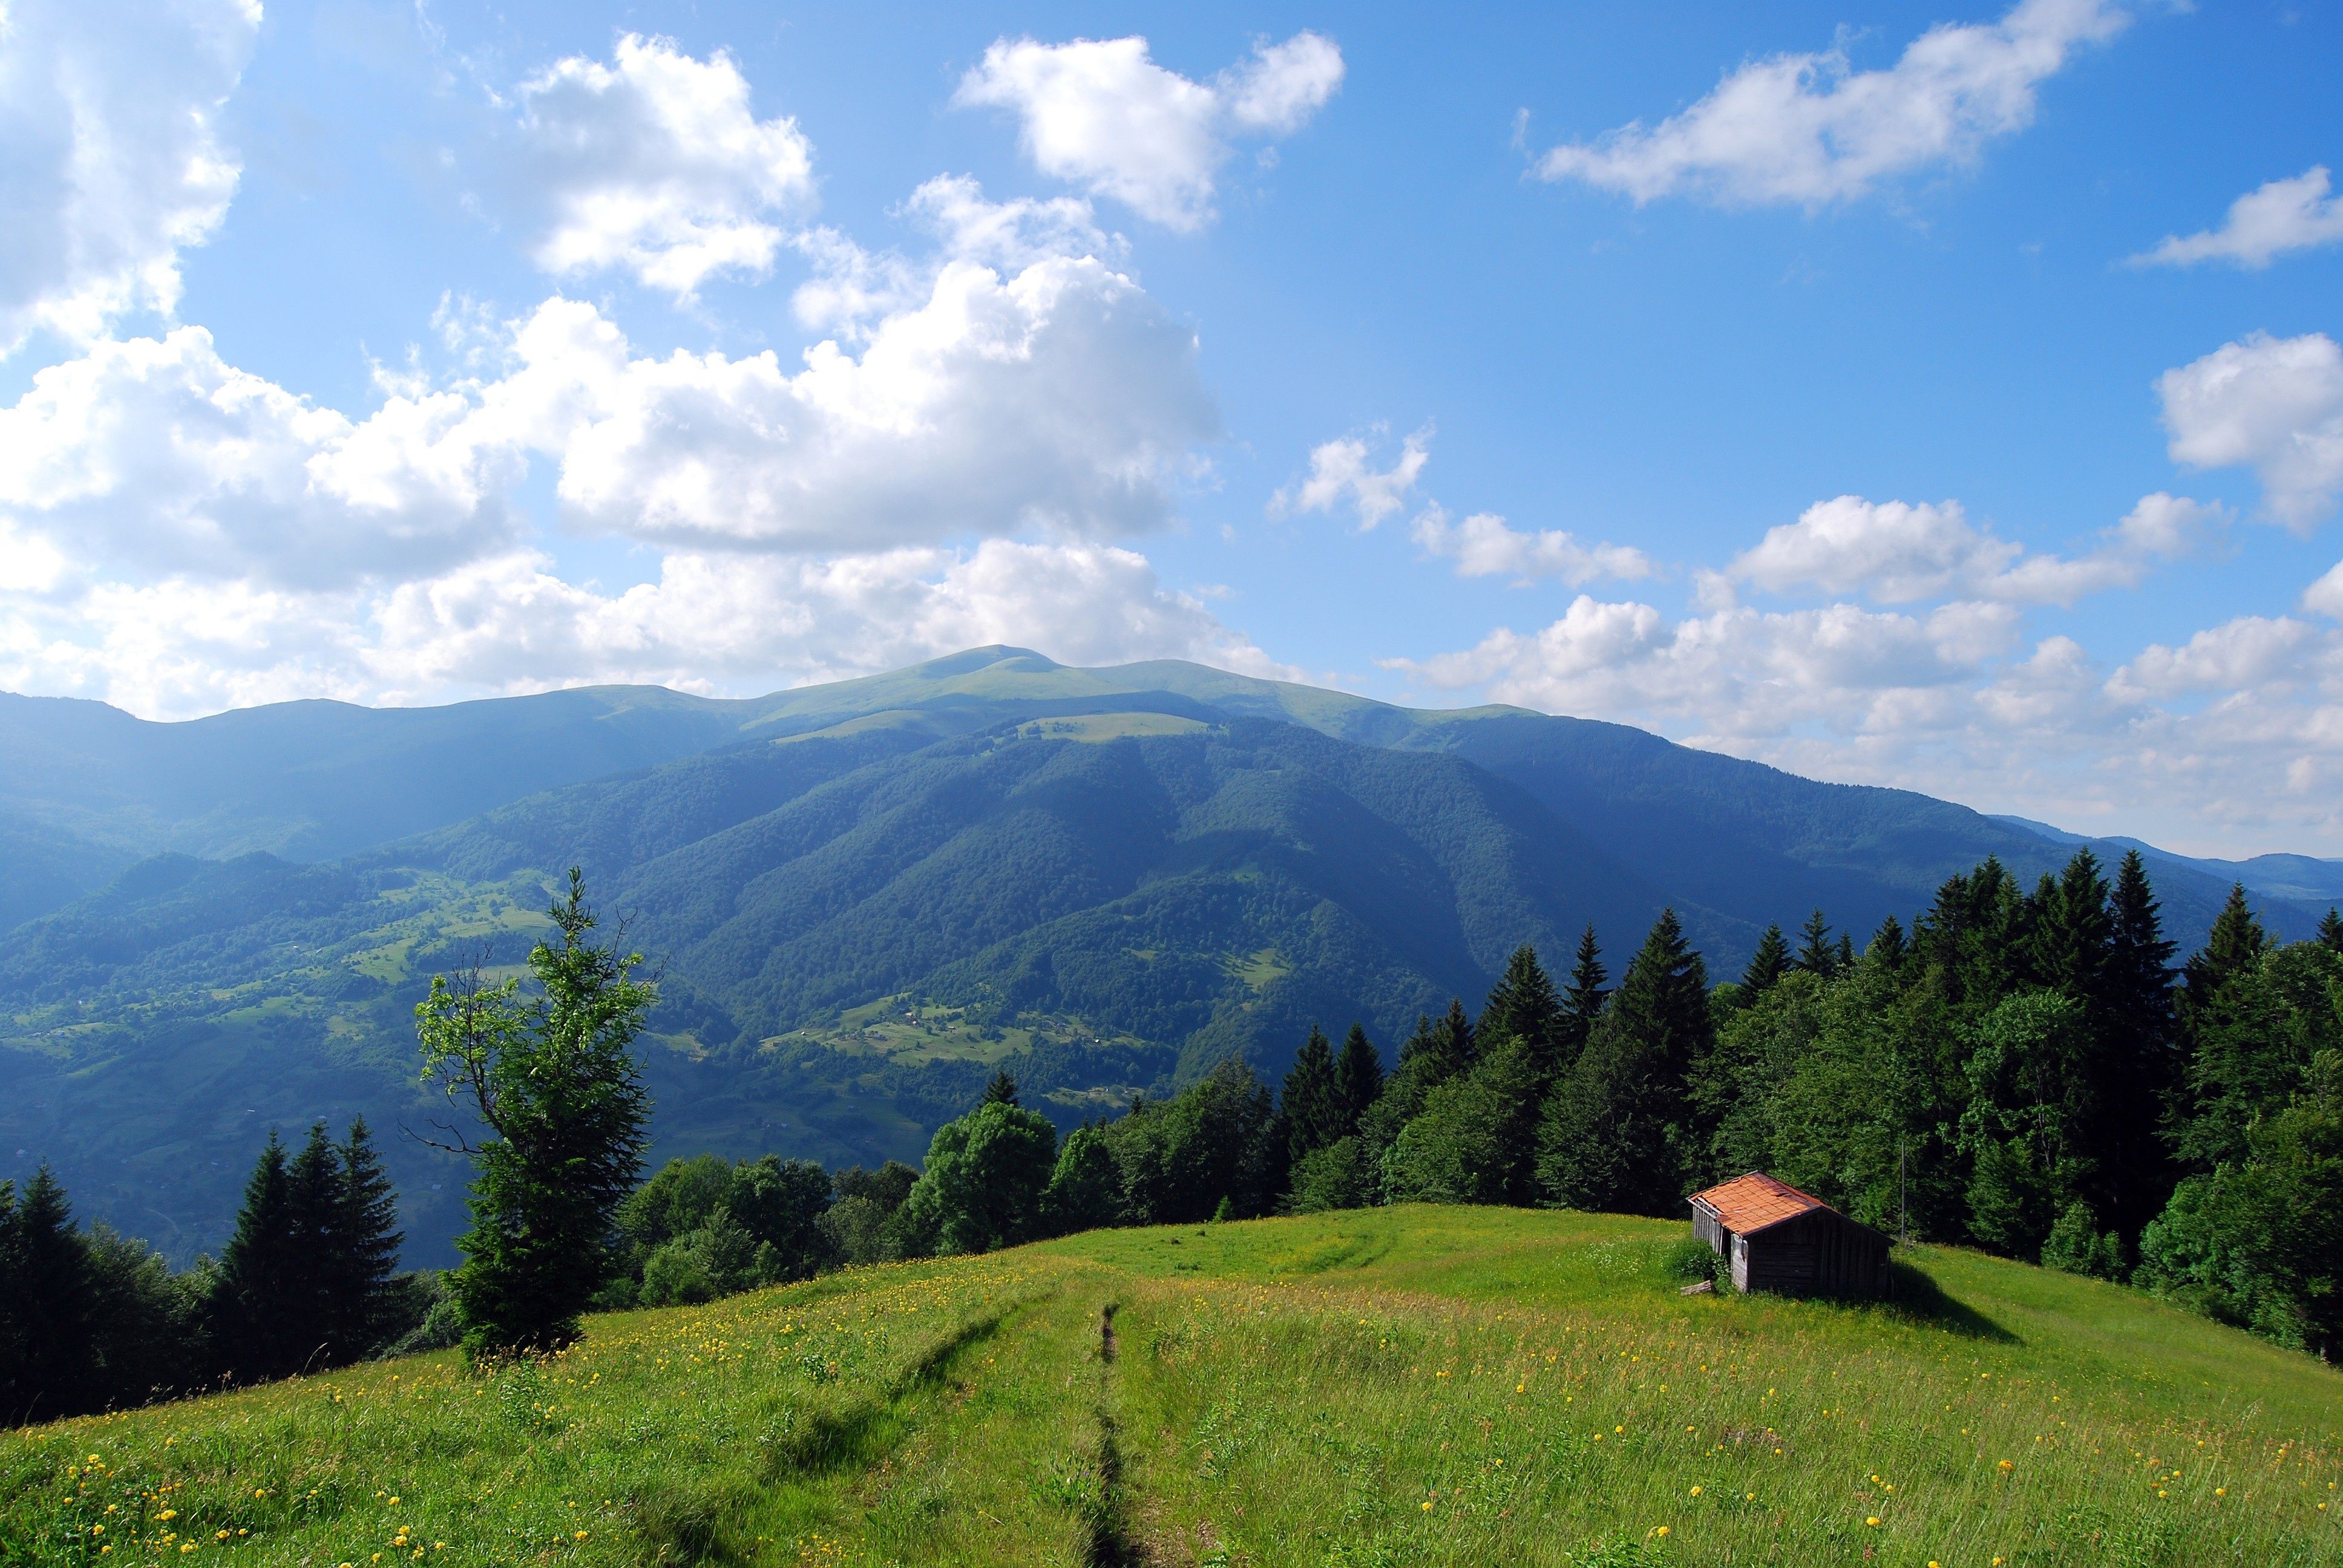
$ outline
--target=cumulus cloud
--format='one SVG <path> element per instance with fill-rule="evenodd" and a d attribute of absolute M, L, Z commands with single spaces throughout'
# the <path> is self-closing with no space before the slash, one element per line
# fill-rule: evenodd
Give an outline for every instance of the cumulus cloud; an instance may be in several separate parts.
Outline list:
<path fill-rule="evenodd" d="M 655 683 L 705 692 L 752 693 L 795 683 L 876 672 L 987 642 L 1016 642 L 1074 663 L 1108 663 L 1151 658 L 1189 658 L 1246 673 L 1293 678 L 1190 595 L 1165 588 L 1143 556 L 1114 546 L 989 540 L 964 553 L 923 548 L 823 559 L 677 552 L 665 557 L 659 579 L 612 594 L 565 579 L 546 557 L 527 549 L 481 557 L 437 576 L 335 591 L 299 591 L 182 578 L 101 585 L 68 602 L 28 601 L 0 616 L 0 687 L 95 696 L 150 717 L 176 717 L 316 695 L 367 702 L 436 700 L 599 681 Z"/>
<path fill-rule="evenodd" d="M 1202 83 L 1156 65 L 1144 36 L 1048 45 L 1029 38 L 996 41 L 960 83 L 953 101 L 960 106 L 1006 108 L 1019 115 L 1024 150 L 1041 172 L 1121 202 L 1152 221 L 1179 231 L 1192 231 L 1212 221 L 1217 178 L 1238 137 L 1276 138 L 1295 133 L 1332 96 L 1345 75 L 1342 56 L 1333 42 L 1306 30 L 1280 44 L 1259 43 L 1251 57 Z"/>
<path fill-rule="evenodd" d="M 1277 491 L 1271 501 L 1272 516 L 1312 511 L 1330 513 L 1347 504 L 1353 509 L 1362 528 L 1372 529 L 1406 505 L 1428 460 L 1432 426 L 1426 425 L 1404 438 L 1399 457 L 1387 468 L 1376 469 L 1370 443 L 1364 437 L 1345 436 L 1312 447 L 1308 474 L 1298 483 Z"/>
<path fill-rule="evenodd" d="M 1429 554 L 1453 559 L 1459 577 L 1505 576 L 1524 582 L 1553 578 L 1574 588 L 1601 579 L 1637 580 L 1653 576 L 1656 568 L 1641 549 L 1602 542 L 1584 545 L 1566 530 L 1526 532 L 1511 528 L 1502 515 L 1473 513 L 1452 526 L 1443 508 L 1430 506 L 1410 525 L 1413 537 Z"/>
<path fill-rule="evenodd" d="M 2233 201 L 2222 227 L 2185 236 L 2169 236 L 2151 250 L 2130 258 L 2132 265 L 2193 266 L 2208 260 L 2225 260 L 2250 269 L 2265 269 L 2279 256 L 2343 241 L 2343 200 L 2330 195 L 2330 176 L 2328 167 L 2319 165 L 2297 176 L 2271 181 Z"/>
<path fill-rule="evenodd" d="M 1987 142 L 2022 129 L 2033 121 L 2037 86 L 2064 68 L 2077 47 L 2111 38 L 2129 19 L 2123 6 L 2109 0 L 2024 0 L 1996 23 L 1936 25 L 1910 44 L 1892 68 L 1855 72 L 1843 50 L 1781 55 L 1744 64 L 1695 105 L 1652 127 L 1635 121 L 1590 143 L 1556 146 L 1537 159 L 1533 171 L 1545 181 L 1577 180 L 1645 202 L 1683 194 L 1732 206 L 1798 205 L 1812 208 L 1863 196 L 1888 180 L 1939 166 L 1972 164 Z"/>
<path fill-rule="evenodd" d="M 365 420 L 353 420 L 222 361 L 207 331 L 187 326 L 161 337 L 98 342 L 79 357 L 41 370 L 18 402 L 0 414 L 0 520 L 80 573 L 116 571 L 311 588 L 347 583 L 380 571 L 430 571 L 498 544 L 508 528 L 501 494 L 519 474 L 515 452 L 478 425 L 473 402 L 458 392 L 393 397 Z"/>
<path fill-rule="evenodd" d="M 12 352 L 35 330 L 46 328 L 74 338 L 94 338 L 128 312 L 173 312 L 180 295 L 179 253 L 215 232 L 236 187 L 240 165 L 221 136 L 220 110 L 250 55 L 262 14 L 256 0 L 172 0 L 136 5 L 118 0 L 17 0 L 0 10 L 0 184 L 6 216 L 0 224 L 0 354 Z"/>
<path fill-rule="evenodd" d="M 2327 518 L 2343 488 L 2343 349 L 2323 333 L 2278 339 L 2258 331 L 2159 377 L 2157 385 L 2173 460 L 2194 467 L 2251 467 L 2261 483 L 2268 508 L 2281 523 L 2306 532 Z"/>
<path fill-rule="evenodd" d="M 810 144 L 791 118 L 756 119 L 748 82 L 727 53 L 696 60 L 669 39 L 629 35 L 619 39 L 609 65 L 578 55 L 565 58 L 519 85 L 514 159 L 507 174 L 508 197 L 526 216 L 530 254 L 538 265 L 557 276 L 617 269 L 678 297 L 690 297 L 711 275 L 761 277 L 769 272 L 787 235 L 774 220 L 809 208 L 814 194 Z"/>
<path fill-rule="evenodd" d="M 1910 504 L 1844 496 L 1809 507 L 1795 522 L 1771 528 L 1758 545 L 1735 558 L 1724 576 L 1778 594 L 1811 589 L 1831 594 L 1858 594 L 1882 604 L 1908 603 L 1953 596 L 2008 604 L 2069 604 L 2092 593 L 2138 584 L 2157 564 L 2199 550 L 2227 522 L 2220 508 L 2159 491 L 2142 498 L 2127 517 L 2103 533 L 2101 548 L 2074 558 L 2034 552 L 1970 523 L 1959 502 Z"/>
<path fill-rule="evenodd" d="M 1822 778 L 1922 789 L 1993 810 L 2015 810 L 2083 829 L 2144 833 L 2206 852 L 2318 843 L 2343 850 L 2343 629 L 2288 616 L 2238 616 L 2174 644 L 2152 644 L 2111 669 L 2069 636 L 2028 640 L 2016 606 L 1958 599 L 1925 613 L 1873 610 L 1845 603 L 1773 614 L 1730 604 L 1675 620 L 1650 604 L 1581 596 L 1550 626 L 1525 633 L 1502 627 L 1471 648 L 1389 666 L 1433 689 L 1478 691 L 1527 707 L 1637 724 L 1684 740 Z M 2305 610 L 2343 621 L 2343 567 L 2304 593 Z"/>

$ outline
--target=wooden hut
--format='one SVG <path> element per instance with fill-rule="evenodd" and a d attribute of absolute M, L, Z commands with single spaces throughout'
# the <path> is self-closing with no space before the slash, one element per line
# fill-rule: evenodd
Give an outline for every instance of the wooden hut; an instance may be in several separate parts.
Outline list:
<path fill-rule="evenodd" d="M 1695 1234 L 1729 1261 L 1732 1282 L 1741 1291 L 1881 1295 L 1887 1292 L 1889 1237 L 1851 1219 L 1815 1198 L 1763 1173 L 1753 1172 L 1691 1196 Z"/>

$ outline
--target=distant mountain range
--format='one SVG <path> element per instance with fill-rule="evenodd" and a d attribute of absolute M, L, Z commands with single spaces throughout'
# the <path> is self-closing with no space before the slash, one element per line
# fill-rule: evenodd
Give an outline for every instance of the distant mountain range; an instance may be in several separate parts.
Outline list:
<path fill-rule="evenodd" d="M 1418 1012 L 1482 995 L 1515 944 L 1530 940 L 1559 966 L 1591 921 L 1617 969 L 1663 905 L 1675 907 L 1719 979 L 1736 972 L 1766 923 L 1793 927 L 1817 906 L 1862 940 L 1889 913 L 1909 920 L 1945 878 L 1995 854 L 2029 880 L 2089 842 L 2111 861 L 2127 848 L 1897 790 L 1818 783 L 1617 726 L 1497 708 L 1425 712 L 1169 661 L 1087 670 L 993 647 L 883 676 L 729 702 L 642 688 L 593 689 L 416 710 L 302 702 L 156 725 L 96 703 L 0 696 L 0 1175 L 51 1159 L 85 1208 L 182 1256 L 216 1244 L 265 1129 L 363 1111 L 383 1130 L 444 1113 L 414 1090 L 411 1007 L 435 970 L 523 958 L 553 878 L 573 863 L 663 974 L 651 1067 L 661 1152 L 777 1151 L 840 1161 L 915 1157 L 1000 1061 L 1068 1122 L 1184 1079 L 1232 1052 L 1280 1072 L 1312 1022 L 1363 1021 L 1387 1049 Z M 2198 941 L 2233 879 L 2253 889 L 2274 930 L 2305 935 L 2343 890 L 2343 864 L 2289 856 L 2197 862 L 2146 848 L 2174 937 Z M 463 1174 L 411 1141 L 393 1149 L 417 1260 L 447 1261 Z"/>

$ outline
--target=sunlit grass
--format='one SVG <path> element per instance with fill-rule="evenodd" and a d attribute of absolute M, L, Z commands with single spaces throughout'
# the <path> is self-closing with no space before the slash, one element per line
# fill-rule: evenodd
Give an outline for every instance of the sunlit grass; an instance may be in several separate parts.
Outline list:
<path fill-rule="evenodd" d="M 0 1563 L 105 1563 L 221 1557 L 263 1563 L 1076 1563 L 1112 1558 L 1200 1564 L 1762 1563 L 1975 1565 L 2343 1563 L 2343 1380 L 2331 1370 L 2110 1287 L 1951 1251 L 1913 1249 L 1906 1299 L 1878 1306 L 1678 1294 L 1667 1264 L 1686 1227 L 1596 1216 L 1407 1209 L 1239 1224 L 1096 1233 L 992 1257 L 865 1271 L 699 1308 L 596 1318 L 583 1344 L 544 1365 L 469 1377 L 447 1356 L 418 1358 L 0 1438 Z M 1119 1355 L 1101 1362 L 1101 1316 L 1112 1304 Z"/>

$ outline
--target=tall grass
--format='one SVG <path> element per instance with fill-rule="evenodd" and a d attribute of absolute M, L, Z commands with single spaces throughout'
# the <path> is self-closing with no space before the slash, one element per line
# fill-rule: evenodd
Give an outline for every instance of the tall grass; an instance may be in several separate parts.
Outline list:
<path fill-rule="evenodd" d="M 1413 1208 L 1205 1227 L 1096 1233 L 992 1257 L 864 1271 L 699 1308 L 601 1317 L 565 1356 L 468 1376 L 448 1356 L 417 1358 L 0 1438 L 0 1563 L 510 1563 L 1523 1564 L 1721 1563 L 2157 1564 L 2343 1563 L 2343 1376 L 2121 1290 L 1956 1251 L 1913 1249 L 1898 1302 L 1870 1306 L 1676 1293 L 1681 1225 L 1593 1216 Z"/>

